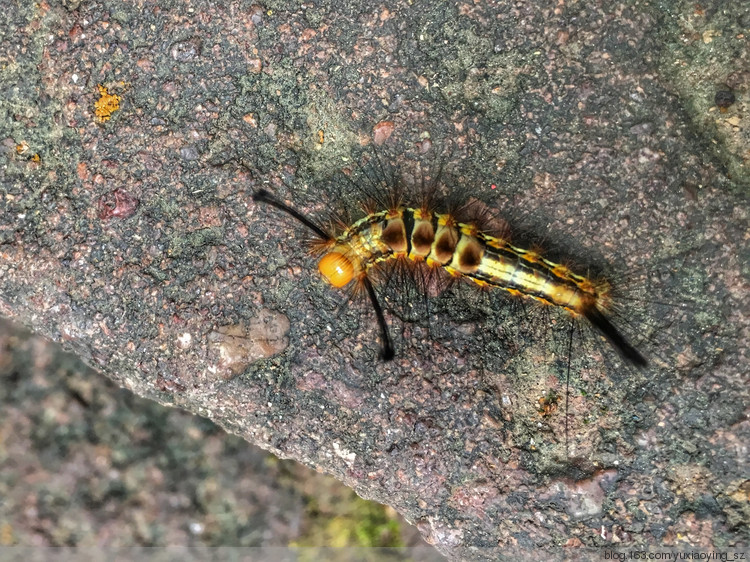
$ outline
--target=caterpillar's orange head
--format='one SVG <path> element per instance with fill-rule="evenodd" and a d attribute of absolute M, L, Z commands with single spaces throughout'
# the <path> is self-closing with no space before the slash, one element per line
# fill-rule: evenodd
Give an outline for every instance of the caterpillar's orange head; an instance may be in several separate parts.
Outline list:
<path fill-rule="evenodd" d="M 351 282 L 354 276 L 354 266 L 351 260 L 345 255 L 337 251 L 332 251 L 325 254 L 319 262 L 318 269 L 325 279 L 333 286 L 337 288 L 342 288 Z"/>

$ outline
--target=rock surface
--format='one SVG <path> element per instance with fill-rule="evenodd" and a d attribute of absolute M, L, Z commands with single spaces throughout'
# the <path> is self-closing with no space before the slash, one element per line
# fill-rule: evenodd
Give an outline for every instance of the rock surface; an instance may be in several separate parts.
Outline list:
<path fill-rule="evenodd" d="M 585 549 L 658 546 L 726 549 L 746 546 L 750 508 L 747 463 L 748 417 L 748 304 L 747 110 L 748 58 L 741 5 L 714 12 L 686 2 L 659 9 L 636 5 L 461 4 L 456 6 L 258 4 L 42 2 L 4 14 L 0 234 L 0 313 L 71 349 L 111 379 L 141 396 L 196 412 L 266 449 L 331 473 L 364 496 L 389 504 L 417 525 L 428 540 L 448 555 L 480 558 L 514 552 L 577 556 Z M 623 328 L 652 360 L 647 371 L 626 368 L 591 334 L 576 331 L 568 378 L 569 321 L 554 311 L 522 308 L 502 296 L 479 295 L 463 286 L 442 295 L 428 308 L 394 302 L 388 314 L 396 338 L 397 360 L 381 363 L 372 312 L 323 285 L 304 246 L 305 232 L 289 218 L 252 204 L 252 190 L 262 185 L 313 216 L 356 199 L 357 186 L 341 181 L 339 169 L 370 182 L 373 172 L 356 175 L 361 146 L 373 142 L 388 167 L 421 158 L 431 170 L 443 165 L 445 184 L 500 211 L 516 231 L 580 270 L 604 261 L 633 300 L 622 300 Z M 714 99 L 728 87 L 740 94 L 722 113 Z M 391 302 L 402 298 L 399 286 L 386 289 Z"/>

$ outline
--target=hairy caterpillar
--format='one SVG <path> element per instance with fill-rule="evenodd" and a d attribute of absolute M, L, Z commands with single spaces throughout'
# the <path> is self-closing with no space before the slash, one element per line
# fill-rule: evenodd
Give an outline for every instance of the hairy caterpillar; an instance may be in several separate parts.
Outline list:
<path fill-rule="evenodd" d="M 647 366 L 647 360 L 621 333 L 608 316 L 611 305 L 611 286 L 606 280 L 590 278 L 574 272 L 566 266 L 546 259 L 541 253 L 513 245 L 507 236 L 495 236 L 483 230 L 477 217 L 462 219 L 459 212 L 436 210 L 428 198 L 414 206 L 397 196 L 387 208 L 370 210 L 363 217 L 337 232 L 327 230 L 263 189 L 254 192 L 253 199 L 281 210 L 298 220 L 314 233 L 315 239 L 311 246 L 313 253 L 321 255 L 317 268 L 325 280 L 336 289 L 351 286 L 355 294 L 366 293 L 371 301 L 380 328 L 383 358 L 388 361 L 394 357 L 393 343 L 372 280 L 372 273 L 394 261 L 407 262 L 410 266 L 428 268 L 428 275 L 442 271 L 454 278 L 466 279 L 483 288 L 501 289 L 515 296 L 560 308 L 573 316 L 585 319 L 631 364 L 641 367 Z"/>
<path fill-rule="evenodd" d="M 468 389 L 487 389 L 497 399 L 486 404 L 486 419 L 503 419 L 513 441 L 529 452 L 561 446 L 556 463 L 542 470 L 557 470 L 561 465 L 590 473 L 607 455 L 598 424 L 612 424 L 618 411 L 629 430 L 645 427 L 654 414 L 653 402 L 663 404 L 670 374 L 702 360 L 692 334 L 704 332 L 692 323 L 697 318 L 685 304 L 684 267 L 661 259 L 640 269 L 637 255 L 613 255 L 615 273 L 610 275 L 588 274 L 563 256 L 582 253 L 572 238 L 564 245 L 545 242 L 543 252 L 517 235 L 511 243 L 507 225 L 491 209 L 513 206 L 514 193 L 492 192 L 497 204 L 487 204 L 470 196 L 471 170 L 423 169 L 419 159 L 385 161 L 374 150 L 364 162 L 356 160 L 330 179 L 317 203 L 318 215 L 302 213 L 312 202 L 302 196 L 294 206 L 263 188 L 255 188 L 253 198 L 257 206 L 277 208 L 306 228 L 309 253 L 319 258 L 319 270 L 329 285 L 369 305 L 363 317 L 377 318 L 382 359 L 394 359 L 398 348 L 399 361 L 417 365 L 427 384 L 435 373 L 452 373 L 458 359 L 464 372 L 474 369 L 480 376 L 463 382 Z M 529 238 L 545 228 L 546 219 L 528 204 L 515 213 Z M 392 339 L 384 310 L 402 321 L 404 340 Z M 432 355 L 436 349 L 450 349 L 457 358 Z M 564 417 L 553 416 L 564 393 Z M 574 419 L 576 440 L 569 443 L 569 423 Z M 584 352 L 574 354 L 574 342 L 580 339 Z M 689 277 L 693 291 L 702 276 Z M 392 371 L 387 360 L 376 370 Z M 551 341 L 548 347 L 539 345 L 540 336 Z M 564 438 L 553 437 L 564 426 Z M 593 271 L 612 271 L 606 265 Z M 570 394 L 571 384 L 580 391 Z M 406 341 L 409 351 L 400 352 Z M 349 209 L 353 216 L 341 218 Z M 429 338 L 422 338 L 426 326 Z"/>

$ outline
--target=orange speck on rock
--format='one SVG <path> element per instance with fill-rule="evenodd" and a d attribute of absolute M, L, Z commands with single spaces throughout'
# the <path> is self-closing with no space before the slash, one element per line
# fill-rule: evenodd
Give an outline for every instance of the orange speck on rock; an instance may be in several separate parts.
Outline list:
<path fill-rule="evenodd" d="M 77 166 L 77 174 L 80 180 L 87 180 L 89 177 L 89 172 L 87 166 L 85 162 L 79 162 Z"/>
<path fill-rule="evenodd" d="M 119 95 L 109 93 L 107 88 L 100 84 L 98 86 L 100 97 L 95 103 L 95 117 L 98 122 L 102 123 L 110 119 L 111 115 L 120 108 L 120 103 L 121 99 Z"/>
<path fill-rule="evenodd" d="M 255 113 L 248 113 L 243 116 L 243 121 L 253 127 L 257 127 L 257 120 L 254 114 Z"/>

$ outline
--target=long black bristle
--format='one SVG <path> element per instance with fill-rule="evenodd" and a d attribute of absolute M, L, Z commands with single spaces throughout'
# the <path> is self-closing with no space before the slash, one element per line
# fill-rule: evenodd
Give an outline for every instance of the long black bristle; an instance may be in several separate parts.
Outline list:
<path fill-rule="evenodd" d="M 617 349 L 621 356 L 633 364 L 639 367 L 645 367 L 649 364 L 645 357 L 622 336 L 615 326 L 594 306 L 590 306 L 583 311 L 583 316 Z"/>
<path fill-rule="evenodd" d="M 265 189 L 258 189 L 252 196 L 254 201 L 266 203 L 283 211 L 295 218 L 313 231 L 323 240 L 331 240 L 331 235 L 323 230 L 322 228 L 296 210 L 282 202 Z"/>
<path fill-rule="evenodd" d="M 366 289 L 375 311 L 379 327 L 381 332 L 382 346 L 381 358 L 386 361 L 393 360 L 395 353 L 383 312 L 376 295 L 373 285 L 369 278 L 365 277 L 362 282 Z"/>

